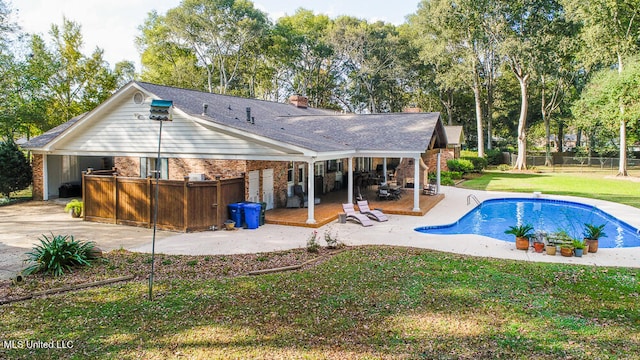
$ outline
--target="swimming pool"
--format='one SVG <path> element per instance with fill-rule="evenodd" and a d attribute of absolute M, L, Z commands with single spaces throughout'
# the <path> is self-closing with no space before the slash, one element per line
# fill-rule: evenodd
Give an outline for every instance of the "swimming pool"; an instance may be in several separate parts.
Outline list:
<path fill-rule="evenodd" d="M 456 222 L 448 225 L 429 226 L 417 227 L 415 231 L 431 234 L 476 234 L 511 242 L 515 241 L 513 236 L 503 233 L 511 226 L 526 224 L 531 224 L 535 231 L 543 231 L 550 233 L 564 230 L 570 235 L 576 238 L 583 239 L 584 224 L 589 223 L 597 225 L 605 224 L 604 233 L 608 236 L 599 239 L 599 248 L 608 248 L 636 247 L 640 246 L 640 234 L 639 230 L 607 213 L 600 210 L 593 206 L 569 201 L 534 198 L 502 198 L 485 200 Z"/>

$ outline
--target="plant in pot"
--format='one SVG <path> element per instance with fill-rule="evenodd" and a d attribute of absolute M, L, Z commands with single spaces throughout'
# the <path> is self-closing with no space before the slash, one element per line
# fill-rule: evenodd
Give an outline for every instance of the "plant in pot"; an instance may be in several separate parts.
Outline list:
<path fill-rule="evenodd" d="M 70 212 L 72 217 L 77 218 L 78 218 L 82 215 L 83 209 L 83 202 L 79 200 L 75 199 L 73 199 L 65 205 L 65 212 Z"/>
<path fill-rule="evenodd" d="M 585 223 L 584 236 L 586 242 L 588 246 L 585 251 L 591 252 L 592 253 L 596 253 L 598 249 L 598 240 L 600 237 L 604 237 L 608 236 L 603 231 L 606 224 L 597 225 Z"/>
<path fill-rule="evenodd" d="M 583 253 L 584 250 L 586 246 L 586 242 L 582 240 L 577 239 L 573 239 L 572 244 L 572 245 L 574 249 L 574 253 L 576 257 L 582 257 Z"/>
<path fill-rule="evenodd" d="M 510 226 L 508 230 L 505 231 L 506 234 L 510 234 L 515 236 L 516 240 L 516 249 L 523 250 L 528 250 L 529 246 L 529 240 L 532 235 L 533 227 L 529 223 L 524 225 Z"/>
<path fill-rule="evenodd" d="M 560 251 L 562 256 L 571 257 L 573 256 L 573 250 L 574 252 L 573 246 L 574 245 L 570 244 L 565 243 L 565 244 L 560 245 Z"/>

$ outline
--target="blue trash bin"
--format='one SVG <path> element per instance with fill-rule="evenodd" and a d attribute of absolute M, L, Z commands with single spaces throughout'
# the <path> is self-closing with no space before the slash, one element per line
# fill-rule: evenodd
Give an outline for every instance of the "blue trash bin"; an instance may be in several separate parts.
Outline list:
<path fill-rule="evenodd" d="M 244 203 L 233 203 L 228 205 L 229 214 L 229 218 L 235 222 L 235 227 L 240 229 L 243 225 L 244 220 L 243 211 Z"/>
<path fill-rule="evenodd" d="M 256 229 L 259 227 L 260 221 L 261 205 L 258 203 L 244 203 L 244 210 L 245 220 L 248 229 Z"/>

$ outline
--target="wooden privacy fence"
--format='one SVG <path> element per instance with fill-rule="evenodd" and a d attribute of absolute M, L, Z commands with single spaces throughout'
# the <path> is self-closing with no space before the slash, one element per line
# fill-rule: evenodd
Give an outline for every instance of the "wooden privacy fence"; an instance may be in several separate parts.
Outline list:
<path fill-rule="evenodd" d="M 157 225 L 159 229 L 187 232 L 208 230 L 213 226 L 220 228 L 228 217 L 227 205 L 244 200 L 245 186 L 243 178 L 235 178 L 212 181 L 189 181 L 186 177 L 184 181 L 174 180 L 159 180 L 158 212 Z M 84 206 L 84 220 L 147 227 L 153 227 L 153 220 L 156 180 L 151 178 L 144 179 L 113 176 L 83 174 L 82 186 Z"/>

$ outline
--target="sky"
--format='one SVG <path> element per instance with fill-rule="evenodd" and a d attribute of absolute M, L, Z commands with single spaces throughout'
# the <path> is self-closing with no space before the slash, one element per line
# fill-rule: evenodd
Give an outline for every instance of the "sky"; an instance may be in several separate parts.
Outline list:
<path fill-rule="evenodd" d="M 179 0 L 16 0 L 9 0 L 14 13 L 14 19 L 26 33 L 38 33 L 49 39 L 48 33 L 52 24 L 61 24 L 63 16 L 81 25 L 85 45 L 82 50 L 85 55 L 89 55 L 97 46 L 104 50 L 104 57 L 111 66 L 122 60 L 134 61 L 139 71 L 139 56 L 134 43 L 135 37 L 139 34 L 138 27 L 142 25 L 149 12 L 155 9 L 161 14 L 165 14 L 167 10 L 176 7 L 180 4 Z M 293 15 L 298 8 L 303 7 L 317 14 L 325 14 L 333 18 L 342 15 L 348 15 L 372 21 L 383 21 L 398 25 L 404 23 L 406 16 L 416 12 L 419 0 L 396 0 L 392 1 L 380 0 L 308 0 L 304 1 L 284 0 L 253 0 L 254 6 L 267 13 L 273 22 L 283 15 Z"/>

